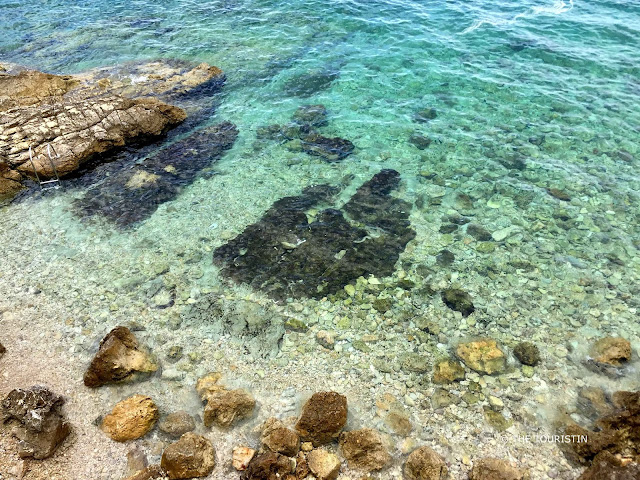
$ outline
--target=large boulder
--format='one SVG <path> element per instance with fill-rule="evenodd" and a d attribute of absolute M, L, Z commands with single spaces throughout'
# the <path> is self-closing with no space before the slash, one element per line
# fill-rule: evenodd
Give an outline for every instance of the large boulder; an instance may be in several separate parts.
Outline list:
<path fill-rule="evenodd" d="M 171 101 L 195 91 L 219 88 L 225 77 L 220 69 L 203 64 L 196 66 L 173 62 L 154 62 L 147 64 L 130 64 L 115 68 L 104 68 L 77 75 L 56 75 L 26 69 L 12 65 L 4 65 L 0 73 L 0 177 L 0 199 L 11 198 L 21 187 L 21 182 L 25 177 L 35 178 L 34 168 L 30 162 L 29 147 L 31 147 L 36 171 L 40 179 L 48 179 L 55 175 L 48 156 L 48 148 L 50 144 L 55 168 L 60 176 L 71 173 L 89 161 L 133 142 L 147 141 L 162 135 L 186 118 L 185 111 L 155 97 Z"/>
<path fill-rule="evenodd" d="M 135 395 L 116 404 L 111 413 L 104 417 L 102 424 L 102 429 L 112 440 L 120 442 L 124 442 L 140 438 L 150 431 L 154 426 L 159 416 L 159 412 L 155 404 L 150 397 L 142 395 Z"/>
<path fill-rule="evenodd" d="M 312 442 L 314 446 L 326 444 L 338 438 L 346 423 L 347 417 L 347 398 L 339 393 L 333 392 L 316 392 L 304 405 L 299 419 L 296 425 L 296 429 L 303 440 Z"/>
<path fill-rule="evenodd" d="M 205 437 L 191 433 L 185 433 L 177 442 L 173 443 L 166 448 L 162 455 L 161 466 L 168 475 L 170 479 L 185 479 L 205 477 L 211 473 L 215 466 L 215 450 L 211 442 Z"/>
<path fill-rule="evenodd" d="M 12 390 L 2 402 L 0 412 L 0 430 L 8 430 L 19 440 L 18 447 L 18 453 L 22 458 L 31 457 L 37 459 L 43 459 L 51 456 L 57 448 L 71 432 L 71 427 L 65 419 L 61 409 L 64 403 L 64 399 L 43 386 L 35 386 L 25 390 L 21 389 Z"/>
<path fill-rule="evenodd" d="M 141 348 L 134 334 L 127 327 L 119 326 L 109 332 L 103 340 L 97 353 L 84 376 L 84 384 L 89 387 L 98 387 L 110 383 L 118 382 L 128 379 L 136 372 L 149 373 L 157 370 L 157 366 L 152 360 L 148 353 Z"/>

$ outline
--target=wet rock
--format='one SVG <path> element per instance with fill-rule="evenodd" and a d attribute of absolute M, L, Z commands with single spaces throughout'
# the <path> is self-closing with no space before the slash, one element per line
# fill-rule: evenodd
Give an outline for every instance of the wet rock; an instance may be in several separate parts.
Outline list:
<path fill-rule="evenodd" d="M 298 319 L 294 318 L 289 318 L 285 320 L 284 326 L 287 330 L 292 331 L 303 333 L 307 331 L 309 328 L 304 322 Z"/>
<path fill-rule="evenodd" d="M 131 379 L 134 373 L 149 373 L 157 370 L 157 366 L 152 360 L 148 353 L 141 348 L 134 334 L 127 327 L 119 326 L 109 332 L 101 342 L 99 349 L 84 376 L 84 385 L 94 388 L 107 384 Z"/>
<path fill-rule="evenodd" d="M 465 376 L 465 371 L 462 365 L 457 361 L 450 359 L 442 359 L 435 363 L 433 370 L 433 375 L 432 379 L 433 383 L 442 384 L 452 383 L 456 381 L 464 380 Z"/>
<path fill-rule="evenodd" d="M 590 467 L 586 469 L 583 473 L 577 480 L 637 480 L 640 476 L 640 464 L 627 458 L 622 458 L 607 452 L 603 452 L 596 457 Z"/>
<path fill-rule="evenodd" d="M 164 480 L 168 478 L 165 472 L 160 465 L 151 465 L 137 472 L 131 476 L 125 480 Z"/>
<path fill-rule="evenodd" d="M 296 479 L 306 479 L 311 473 L 304 451 L 300 451 L 295 459 L 296 464 L 294 474 Z M 304 450 L 306 451 L 310 451 L 314 448 L 310 442 L 306 442 L 311 446 L 311 450 Z"/>
<path fill-rule="evenodd" d="M 361 276 L 383 277 L 392 274 L 400 254 L 415 235 L 408 218 L 412 205 L 389 194 L 399 186 L 400 177 L 397 171 L 383 170 L 361 186 L 341 210 L 329 208 L 318 213 L 311 222 L 306 213 L 317 204 L 331 202 L 337 193 L 337 188 L 320 185 L 306 188 L 301 195 L 278 200 L 258 222 L 246 228 L 242 234 L 214 251 L 214 262 L 222 266 L 222 274 L 240 283 L 246 283 L 265 292 L 276 299 L 284 299 L 291 296 L 320 298 L 338 291 Z M 343 212 L 349 215 L 350 222 Z"/>
<path fill-rule="evenodd" d="M 301 149 L 308 154 L 321 157 L 325 160 L 331 162 L 342 160 L 354 151 L 355 146 L 351 141 L 337 137 L 326 137 L 314 132 L 301 138 Z"/>
<path fill-rule="evenodd" d="M 18 439 L 18 453 L 21 458 L 31 457 L 37 459 L 49 458 L 72 431 L 61 410 L 65 399 L 42 386 L 35 386 L 28 389 L 13 389 L 2 402 L 0 412 L 0 430 L 9 433 Z"/>
<path fill-rule="evenodd" d="M 410 434 L 413 429 L 411 422 L 407 413 L 398 409 L 388 412 L 384 419 L 385 425 L 389 427 L 393 432 L 399 435 L 406 436 Z"/>
<path fill-rule="evenodd" d="M 291 457 L 296 456 L 300 448 L 300 439 L 297 433 L 285 426 L 282 422 L 277 419 L 272 417 L 267 420 L 263 427 L 261 438 L 263 445 L 272 452 L 279 453 Z"/>
<path fill-rule="evenodd" d="M 436 256 L 436 264 L 441 267 L 448 267 L 452 265 L 455 261 L 455 257 L 453 253 L 448 250 L 444 249 L 439 252 Z"/>
<path fill-rule="evenodd" d="M 327 111 L 324 105 L 317 104 L 315 105 L 303 105 L 299 107 L 293 115 L 292 120 L 297 123 L 303 125 L 308 125 L 314 127 L 321 127 L 327 125 Z"/>
<path fill-rule="evenodd" d="M 168 100 L 176 99 L 177 93 L 194 91 L 205 85 L 219 87 L 225 77 L 219 69 L 203 64 L 191 69 L 174 67 L 156 62 L 152 64 L 122 67 L 117 73 L 105 68 L 73 76 L 60 76 L 14 67 L 0 74 L 0 129 L 13 132 L 11 136 L 0 142 L 0 190 L 6 198 L 18 189 L 23 178 L 34 176 L 29 154 L 31 145 L 36 170 L 41 180 L 55 176 L 48 155 L 48 145 L 52 146 L 52 155 L 57 172 L 62 176 L 73 172 L 86 163 L 125 145 L 159 137 L 186 118 L 185 111 L 153 97 L 160 96 Z M 124 78 L 123 71 L 135 78 L 135 83 Z"/>
<path fill-rule="evenodd" d="M 206 167 L 212 166 L 234 143 L 239 130 L 227 121 L 216 125 L 199 130 L 149 156 L 131 168 L 121 169 L 116 171 L 97 182 L 100 188 L 92 188 L 74 202 L 74 207 L 82 216 L 89 217 L 106 218 L 121 227 L 127 227 L 148 218 L 157 210 L 158 206 L 177 197 L 184 187 L 192 183 Z M 160 307 L 172 306 L 172 297 L 160 302 Z"/>
<path fill-rule="evenodd" d="M 566 201 L 567 202 L 571 200 L 571 198 L 569 194 L 564 191 L 560 189 L 554 188 L 548 188 L 547 191 L 550 195 L 562 201 Z"/>
<path fill-rule="evenodd" d="M 343 455 L 347 461 L 350 468 L 361 470 L 368 472 L 380 470 L 386 466 L 391 462 L 391 457 L 383 443 L 382 437 L 376 430 L 367 428 L 359 430 L 344 432 L 340 437 L 340 448 Z"/>
<path fill-rule="evenodd" d="M 415 113 L 413 117 L 414 122 L 421 123 L 426 123 L 433 119 L 437 118 L 437 110 L 434 108 L 425 108 Z"/>
<path fill-rule="evenodd" d="M 452 310 L 460 312 L 465 318 L 476 310 L 473 304 L 472 297 L 465 291 L 458 289 L 447 289 L 442 292 L 441 296 L 444 303 Z"/>
<path fill-rule="evenodd" d="M 579 392 L 577 402 L 577 408 L 578 412 L 587 418 L 594 421 L 598 418 L 605 416 L 611 413 L 613 407 L 604 391 L 600 388 L 594 387 L 584 387 Z"/>
<path fill-rule="evenodd" d="M 529 477 L 528 473 L 524 470 L 519 469 L 509 462 L 505 460 L 490 458 L 486 458 L 475 461 L 472 469 L 470 473 L 469 480 L 527 480 Z"/>
<path fill-rule="evenodd" d="M 580 440 L 569 443 L 570 447 L 565 450 L 565 455 L 573 462 L 584 465 L 589 464 L 598 453 L 614 447 L 618 439 L 615 433 L 606 431 L 598 432 L 592 432 L 576 424 L 570 424 L 565 430 L 565 434 Z M 587 441 L 583 441 L 584 437 Z"/>
<path fill-rule="evenodd" d="M 209 427 L 213 425 L 223 428 L 228 428 L 237 421 L 251 416 L 256 404 L 255 399 L 246 391 L 242 389 L 230 390 L 219 384 L 220 374 L 214 373 L 199 379 L 196 388 L 203 402 L 206 402 L 203 419 L 205 426 Z"/>
<path fill-rule="evenodd" d="M 173 437 L 178 438 L 184 434 L 193 431 L 196 426 L 194 418 L 190 414 L 185 411 L 179 411 L 167 415 L 163 420 L 159 422 L 159 429 L 163 432 Z"/>
<path fill-rule="evenodd" d="M 333 350 L 335 346 L 335 334 L 336 333 L 324 330 L 319 330 L 316 335 L 316 340 L 319 344 L 325 348 Z"/>
<path fill-rule="evenodd" d="M 409 143 L 413 144 L 417 148 L 420 150 L 424 150 L 429 147 L 432 141 L 429 137 L 416 132 L 415 132 L 410 135 L 409 139 Z"/>
<path fill-rule="evenodd" d="M 316 446 L 322 445 L 330 442 L 338 438 L 346 423 L 347 417 L 347 398 L 344 396 L 335 392 L 317 392 L 306 402 L 302 409 L 301 415 L 296 425 L 296 430 L 304 441 L 310 441 Z"/>
<path fill-rule="evenodd" d="M 629 152 L 625 150 L 620 150 L 616 152 L 616 156 L 620 159 L 626 162 L 630 163 L 634 161 L 634 159 L 633 155 Z"/>
<path fill-rule="evenodd" d="M 457 346 L 456 351 L 457 356 L 470 368 L 478 372 L 490 374 L 499 373 L 503 372 L 506 368 L 506 357 L 504 353 L 498 346 L 496 341 L 492 339 L 481 339 L 462 343 Z"/>
<path fill-rule="evenodd" d="M 310 470 L 318 480 L 335 480 L 339 473 L 341 465 L 340 461 L 337 456 L 323 449 L 314 449 L 307 455 L 306 460 Z"/>
<path fill-rule="evenodd" d="M 424 446 L 416 449 L 409 455 L 404 465 L 403 474 L 404 480 L 447 480 L 448 470 L 442 457 L 429 447 Z"/>
<path fill-rule="evenodd" d="M 595 361 L 618 367 L 630 360 L 631 356 L 631 346 L 629 341 L 625 339 L 617 337 L 606 337 L 599 340 L 592 346 L 591 353 Z"/>
<path fill-rule="evenodd" d="M 284 92 L 286 96 L 304 97 L 308 97 L 328 88 L 339 76 L 339 72 L 334 70 L 328 69 L 329 70 L 314 71 L 299 75 L 292 78 L 287 81 L 284 86 Z"/>
<path fill-rule="evenodd" d="M 292 472 L 292 461 L 286 456 L 271 452 L 267 452 L 257 456 L 250 462 L 248 467 L 241 475 L 241 480 L 288 480 L 287 476 Z"/>
<path fill-rule="evenodd" d="M 191 433 L 185 433 L 177 442 L 173 443 L 166 448 L 162 455 L 161 464 L 162 468 L 166 471 L 170 479 L 186 479 L 204 477 L 208 476 L 213 470 L 215 466 L 215 450 L 211 442 L 205 437 Z"/>
<path fill-rule="evenodd" d="M 491 241 L 493 238 L 491 233 L 483 227 L 475 224 L 468 224 L 466 232 L 470 235 L 475 239 L 479 241 Z"/>
<path fill-rule="evenodd" d="M 438 388 L 433 393 L 430 398 L 431 405 L 434 410 L 447 407 L 451 405 L 456 405 L 460 403 L 460 397 L 442 388 Z"/>
<path fill-rule="evenodd" d="M 111 413 L 104 417 L 101 428 L 113 441 L 124 442 L 137 439 L 142 437 L 152 430 L 159 416 L 158 408 L 150 397 L 142 395 L 135 395 L 116 404 Z"/>
<path fill-rule="evenodd" d="M 247 469 L 249 464 L 255 455 L 256 451 L 255 450 L 245 446 L 234 447 L 232 454 L 232 465 L 235 469 L 239 471 L 243 471 Z"/>
<path fill-rule="evenodd" d="M 148 465 L 148 461 L 145 453 L 141 447 L 137 446 L 133 446 L 127 453 L 127 468 L 129 473 L 133 474 L 145 469 Z"/>
<path fill-rule="evenodd" d="M 539 363 L 541 359 L 540 352 L 537 346 L 529 342 L 521 342 L 515 347 L 513 352 L 515 356 L 522 364 L 530 366 L 535 366 Z"/>

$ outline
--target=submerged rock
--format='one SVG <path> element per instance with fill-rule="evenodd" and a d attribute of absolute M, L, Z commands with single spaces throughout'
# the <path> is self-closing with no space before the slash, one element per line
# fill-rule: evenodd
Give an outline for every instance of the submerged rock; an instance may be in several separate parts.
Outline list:
<path fill-rule="evenodd" d="M 102 341 L 98 352 L 92 361 L 84 377 L 84 384 L 89 387 L 95 388 L 109 383 L 113 383 L 130 379 L 135 372 L 147 373 L 157 371 L 157 366 L 148 355 L 140 346 L 134 334 L 127 328 L 120 325 L 109 332 Z"/>
<path fill-rule="evenodd" d="M 0 342 L 0 360 L 3 357 L 6 352 L 6 348 Z"/>
<path fill-rule="evenodd" d="M 150 156 L 131 169 L 121 169 L 103 179 L 97 184 L 97 188 L 92 188 L 86 192 L 85 196 L 75 201 L 75 207 L 83 216 L 105 218 L 122 227 L 126 227 L 149 217 L 157 210 L 158 206 L 177 197 L 182 188 L 192 183 L 205 168 L 211 165 L 221 157 L 225 151 L 232 147 L 238 134 L 237 128 L 228 121 L 199 130 Z"/>
<path fill-rule="evenodd" d="M 326 444 L 338 438 L 346 423 L 347 417 L 347 398 L 344 396 L 335 392 L 316 392 L 304 405 L 299 419 L 296 425 L 296 429 L 303 440 L 312 442 L 314 446 Z"/>
<path fill-rule="evenodd" d="M 264 446 L 271 451 L 292 457 L 296 455 L 300 448 L 300 439 L 297 433 L 285 426 L 282 422 L 275 418 L 269 418 L 263 426 L 261 440 Z"/>
<path fill-rule="evenodd" d="M 240 476 L 241 480 L 274 480 L 289 479 L 288 475 L 292 473 L 292 461 L 286 456 L 271 452 L 267 452 L 254 457 L 249 464 L 247 469 Z"/>
<path fill-rule="evenodd" d="M 185 433 L 178 441 L 173 443 L 166 448 L 162 454 L 161 465 L 168 475 L 171 480 L 178 479 L 187 479 L 205 477 L 209 475 L 213 470 L 215 466 L 215 450 L 211 442 L 205 437 L 191 433 Z"/>
<path fill-rule="evenodd" d="M 352 153 L 355 148 L 354 144 L 348 140 L 337 137 L 329 138 L 314 132 L 301 138 L 301 149 L 308 154 L 321 157 L 325 160 L 332 162 L 341 160 Z"/>
<path fill-rule="evenodd" d="M 443 359 L 435 363 L 433 371 L 433 375 L 432 379 L 433 383 L 441 384 L 452 383 L 456 381 L 464 380 L 465 376 L 465 371 L 462 365 L 457 361 L 450 359 Z"/>
<path fill-rule="evenodd" d="M 148 64 L 130 64 L 116 68 L 97 69 L 83 74 L 61 76 L 23 69 L 14 66 L 0 73 L 0 129 L 6 132 L 4 139 L 0 139 L 0 197 L 9 198 L 21 188 L 21 180 L 35 177 L 29 154 L 31 146 L 36 171 L 41 180 L 56 176 L 49 161 L 47 145 L 51 145 L 54 166 L 60 176 L 67 175 L 97 157 L 134 142 L 142 142 L 162 135 L 186 119 L 186 111 L 159 100 L 156 95 L 168 100 L 202 89 L 218 89 L 224 80 L 224 74 L 218 68 L 202 64 L 196 67 L 167 62 L 155 62 Z"/>
<path fill-rule="evenodd" d="M 415 113 L 413 117 L 414 122 L 421 123 L 426 123 L 433 119 L 437 118 L 437 110 L 432 107 L 430 108 L 425 108 Z"/>
<path fill-rule="evenodd" d="M 596 456 L 589 468 L 587 468 L 577 480 L 636 480 L 640 478 L 640 464 L 636 461 L 631 461 L 627 458 L 622 458 L 608 452 L 604 452 Z"/>
<path fill-rule="evenodd" d="M 320 448 L 312 450 L 307 456 L 306 459 L 309 468 L 318 480 L 335 480 L 338 476 L 341 466 L 340 461 L 336 455 Z"/>
<path fill-rule="evenodd" d="M 339 76 L 339 72 L 329 69 L 330 70 L 314 71 L 299 75 L 292 78 L 287 81 L 284 86 L 284 92 L 287 96 L 308 97 L 328 88 Z"/>
<path fill-rule="evenodd" d="M 457 356 L 470 368 L 481 373 L 491 374 L 503 372 L 506 368 L 506 357 L 504 353 L 498 346 L 496 341 L 492 339 L 482 339 L 478 340 L 459 344 L 456 349 Z"/>
<path fill-rule="evenodd" d="M 0 430 L 9 432 L 18 439 L 18 453 L 21 458 L 31 457 L 37 459 L 49 458 L 72 431 L 61 410 L 65 399 L 42 386 L 35 386 L 26 390 L 18 389 L 12 390 L 2 402 L 0 412 Z"/>
<path fill-rule="evenodd" d="M 387 449 L 384 445 L 380 433 L 373 429 L 366 428 L 359 430 L 351 431 L 343 433 L 340 438 L 340 448 L 350 467 L 368 472 L 380 470 L 386 466 L 391 462 L 391 457 Z"/>
<path fill-rule="evenodd" d="M 526 471 L 516 467 L 508 461 L 494 458 L 486 458 L 475 461 L 469 476 L 469 480 L 529 480 L 529 475 Z"/>
<path fill-rule="evenodd" d="M 444 303 L 453 310 L 461 313 L 465 318 L 476 310 L 473 304 L 472 297 L 465 291 L 458 289 L 447 289 L 442 292 L 441 296 Z"/>
<path fill-rule="evenodd" d="M 206 376 L 198 380 L 196 387 L 202 401 L 206 403 L 204 411 L 203 420 L 205 426 L 209 427 L 215 424 L 216 425 L 223 428 L 229 428 L 232 424 L 241 419 L 246 418 L 252 415 L 256 403 L 254 398 L 246 391 L 242 389 L 230 390 L 217 383 L 221 377 L 217 372 Z"/>
<path fill-rule="evenodd" d="M 327 111 L 324 105 L 318 104 L 314 105 L 303 105 L 299 107 L 293 115 L 292 120 L 301 125 L 308 125 L 314 127 L 321 127 L 327 125 Z"/>
<path fill-rule="evenodd" d="M 101 428 L 112 440 L 119 442 L 124 442 L 137 439 L 142 437 L 152 430 L 159 416 L 158 408 L 150 397 L 142 395 L 135 395 L 116 404 L 111 413 L 104 417 Z"/>
<path fill-rule="evenodd" d="M 429 137 L 416 132 L 415 132 L 410 135 L 409 139 L 409 143 L 413 144 L 417 149 L 422 150 L 428 148 L 432 141 Z"/>
<path fill-rule="evenodd" d="M 409 455 L 404 465 L 403 476 L 404 480 L 445 480 L 448 474 L 448 470 L 442 457 L 429 447 L 425 446 L 416 449 Z"/>
<path fill-rule="evenodd" d="M 159 424 L 159 429 L 170 436 L 178 438 L 184 434 L 194 430 L 196 426 L 194 418 L 190 414 L 185 411 L 179 411 L 167 415 Z"/>
<path fill-rule="evenodd" d="M 249 464 L 255 455 L 256 451 L 254 449 L 244 446 L 234 447 L 232 454 L 232 465 L 236 470 L 241 471 L 246 470 Z"/>
<path fill-rule="evenodd" d="M 541 359 L 540 352 L 537 346 L 529 342 L 520 342 L 514 349 L 514 355 L 522 364 L 530 366 L 535 366 L 539 363 Z"/>
<path fill-rule="evenodd" d="M 598 340 L 592 347 L 591 352 L 596 362 L 603 363 L 618 367 L 630 360 L 632 352 L 630 342 L 624 338 L 616 337 L 606 337 Z"/>
<path fill-rule="evenodd" d="M 411 205 L 389 194 L 399 186 L 400 176 L 395 170 L 383 170 L 361 186 L 341 210 L 330 208 L 320 211 L 312 220 L 305 213 L 317 205 L 330 202 L 338 192 L 336 188 L 324 185 L 308 187 L 298 196 L 277 200 L 258 222 L 246 228 L 244 232 L 214 251 L 214 262 L 222 266 L 222 274 L 237 282 L 249 284 L 264 291 L 272 297 L 280 300 L 290 296 L 319 298 L 338 291 L 361 276 L 384 277 L 394 272 L 396 262 L 407 243 L 416 236 L 408 221 Z"/>

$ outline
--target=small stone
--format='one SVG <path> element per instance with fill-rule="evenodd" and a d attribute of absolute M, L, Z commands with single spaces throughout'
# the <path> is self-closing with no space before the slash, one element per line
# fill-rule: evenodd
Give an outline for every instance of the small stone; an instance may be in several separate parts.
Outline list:
<path fill-rule="evenodd" d="M 355 286 L 350 284 L 346 284 L 344 288 L 345 292 L 351 297 L 353 297 L 355 294 Z"/>
<path fill-rule="evenodd" d="M 148 461 L 146 455 L 142 449 L 138 446 L 133 446 L 127 453 L 127 468 L 129 473 L 133 474 L 145 469 L 148 465 Z"/>
<path fill-rule="evenodd" d="M 441 294 L 443 302 L 452 310 L 460 312 L 464 317 L 468 316 L 475 311 L 475 308 L 471 296 L 465 291 L 458 289 L 446 289 Z"/>
<path fill-rule="evenodd" d="M 426 123 L 436 118 L 437 116 L 437 110 L 434 108 L 425 108 L 415 113 L 413 118 L 415 122 L 420 123 Z"/>
<path fill-rule="evenodd" d="M 452 393 L 442 388 L 437 388 L 433 394 L 430 399 L 431 403 L 433 409 L 445 408 L 451 405 L 457 404 L 460 402 L 460 398 Z"/>
<path fill-rule="evenodd" d="M 312 473 L 316 476 L 318 480 L 335 480 L 339 473 L 341 465 L 340 461 L 336 455 L 328 452 L 323 449 L 314 449 L 307 455 L 306 459 L 308 466 Z"/>
<path fill-rule="evenodd" d="M 304 452 L 310 452 L 312 449 L 313 451 L 313 446 L 312 442 L 302 442 L 301 445 L 301 450 Z"/>
<path fill-rule="evenodd" d="M 517 359 L 524 365 L 535 366 L 539 363 L 541 359 L 540 352 L 537 346 L 529 342 L 520 342 L 514 349 L 514 354 Z"/>
<path fill-rule="evenodd" d="M 471 223 L 467 225 L 466 233 L 475 239 L 479 241 L 485 242 L 493 240 L 492 234 L 488 230 L 483 227 L 476 224 Z"/>
<path fill-rule="evenodd" d="M 399 435 L 406 436 L 410 434 L 413 429 L 413 427 L 409 418 L 408 415 L 403 412 L 397 411 L 390 411 L 386 416 L 384 422 L 393 432 Z"/>
<path fill-rule="evenodd" d="M 3 343 L 0 343 L 0 360 L 6 352 L 6 348 L 1 344 Z"/>
<path fill-rule="evenodd" d="M 324 330 L 321 330 L 316 333 L 316 342 L 325 348 L 333 350 L 335 346 L 335 334 L 336 333 Z"/>
<path fill-rule="evenodd" d="M 532 378 L 533 377 L 535 373 L 535 369 L 532 367 L 527 365 L 523 365 L 522 368 L 522 372 L 524 376 L 528 378 Z"/>
<path fill-rule="evenodd" d="M 217 383 L 222 376 L 218 373 L 212 373 L 198 380 L 196 388 L 202 400 L 206 403 L 204 411 L 203 420 L 205 426 L 209 427 L 214 424 L 223 428 L 229 428 L 234 422 L 252 415 L 256 403 L 254 398 L 246 391 L 242 389 L 230 390 L 223 386 Z"/>
<path fill-rule="evenodd" d="M 159 423 L 159 429 L 163 432 L 168 434 L 173 437 L 178 438 L 186 433 L 194 430 L 196 426 L 194 418 L 185 411 L 180 411 L 170 414 Z"/>
<path fill-rule="evenodd" d="M 390 310 L 392 306 L 392 302 L 391 298 L 376 298 L 373 303 L 373 308 L 377 311 L 381 313 L 385 313 Z"/>
<path fill-rule="evenodd" d="M 469 480 L 524 480 L 528 478 L 528 475 L 526 471 L 517 468 L 509 462 L 504 460 L 492 458 L 486 458 L 475 461 L 472 469 L 470 473 Z"/>
<path fill-rule="evenodd" d="M 429 137 L 416 132 L 415 132 L 410 135 L 409 139 L 409 143 L 413 144 L 415 146 L 420 150 L 424 150 L 424 149 L 428 148 L 432 141 Z"/>
<path fill-rule="evenodd" d="M 380 433 L 373 429 L 366 428 L 358 430 L 345 432 L 340 436 L 340 448 L 349 465 L 349 467 L 367 472 L 380 470 L 391 462 L 391 457 L 383 443 Z"/>
<path fill-rule="evenodd" d="M 111 413 L 104 417 L 101 428 L 113 441 L 124 442 L 140 438 L 153 429 L 159 415 L 157 407 L 150 397 L 142 395 L 135 395 L 116 404 Z"/>
<path fill-rule="evenodd" d="M 492 242 L 479 242 L 476 246 L 475 248 L 477 252 L 482 253 L 491 253 L 495 251 L 496 247 L 496 245 Z"/>
<path fill-rule="evenodd" d="M 568 194 L 564 191 L 560 189 L 554 188 L 548 188 L 547 191 L 550 195 L 562 201 L 570 201 L 571 199 L 570 195 Z"/>
<path fill-rule="evenodd" d="M 403 471 L 405 480 L 443 480 L 447 479 L 448 471 L 444 459 L 428 446 L 422 446 L 413 451 L 406 460 Z"/>
<path fill-rule="evenodd" d="M 465 376 L 465 371 L 463 366 L 457 361 L 450 359 L 441 359 L 434 366 L 432 379 L 433 383 L 442 384 L 452 383 L 460 380 L 464 380 Z"/>
<path fill-rule="evenodd" d="M 204 477 L 210 474 L 213 470 L 215 466 L 215 450 L 211 442 L 205 437 L 191 433 L 185 433 L 178 441 L 173 443 L 166 448 L 162 455 L 161 464 L 162 468 L 166 471 L 170 479 L 186 479 Z"/>
<path fill-rule="evenodd" d="M 288 475 L 292 473 L 292 462 L 288 457 L 272 452 L 267 452 L 254 457 L 249 464 L 247 469 L 241 474 L 241 480 L 271 480 L 288 479 Z"/>
<path fill-rule="evenodd" d="M 303 333 L 307 331 L 309 327 L 302 321 L 298 319 L 293 318 L 289 318 L 284 322 L 285 329 L 297 332 Z"/>
<path fill-rule="evenodd" d="M 163 480 L 167 479 L 166 474 L 160 465 L 152 465 L 142 469 L 126 479 L 127 480 Z"/>
<path fill-rule="evenodd" d="M 604 337 L 606 338 L 599 339 L 593 346 L 591 350 L 592 355 L 597 362 L 603 363 L 618 367 L 630 360 L 632 352 L 630 343 L 628 340 L 618 337 Z"/>
<path fill-rule="evenodd" d="M 457 356 L 470 368 L 478 372 L 490 374 L 499 373 L 503 372 L 506 368 L 506 355 L 498 348 L 496 340 L 491 339 L 482 339 L 478 340 L 459 344 L 456 349 Z"/>
<path fill-rule="evenodd" d="M 157 366 L 146 352 L 142 350 L 134 334 L 127 327 L 119 326 L 110 331 L 102 341 L 98 352 L 92 361 L 84 377 L 84 384 L 92 388 L 129 379 L 135 372 L 148 373 L 157 371 Z"/>
<path fill-rule="evenodd" d="M 27 390 L 19 389 L 12 390 L 2 402 L 0 410 L 0 431 L 6 428 L 18 439 L 18 453 L 21 458 L 31 457 L 37 459 L 49 458 L 72 431 L 62 412 L 64 398 L 54 393 L 44 386 L 34 386 Z"/>
<path fill-rule="evenodd" d="M 321 445 L 331 442 L 339 436 L 346 423 L 347 417 L 347 400 L 345 396 L 335 392 L 319 392 L 314 394 L 305 404 L 302 409 L 301 415 L 296 425 L 296 429 L 303 441 L 311 441 L 315 447 Z"/>
<path fill-rule="evenodd" d="M 501 413 L 497 412 L 490 408 L 487 405 L 484 409 L 485 418 L 489 424 L 497 430 L 497 431 L 502 432 L 508 429 L 512 425 L 512 421 L 505 418 Z"/>
<path fill-rule="evenodd" d="M 454 254 L 450 250 L 442 249 L 436 256 L 436 264 L 442 267 L 447 267 L 453 264 L 455 260 Z"/>
<path fill-rule="evenodd" d="M 499 398 L 492 395 L 488 396 L 489 403 L 491 407 L 497 410 L 502 410 L 505 406 L 503 401 Z"/>
<path fill-rule="evenodd" d="M 235 469 L 239 471 L 245 471 L 253 458 L 256 452 L 254 449 L 244 446 L 240 446 L 233 449 L 232 458 L 232 464 Z"/>
<path fill-rule="evenodd" d="M 174 363 L 181 359 L 183 355 L 183 348 L 180 346 L 171 346 L 167 355 L 167 359 L 172 363 Z"/>
<path fill-rule="evenodd" d="M 300 448 L 300 439 L 297 433 L 285 426 L 282 422 L 277 419 L 272 417 L 265 422 L 262 432 L 261 441 L 266 448 L 273 452 L 282 454 L 291 457 L 296 456 Z"/>

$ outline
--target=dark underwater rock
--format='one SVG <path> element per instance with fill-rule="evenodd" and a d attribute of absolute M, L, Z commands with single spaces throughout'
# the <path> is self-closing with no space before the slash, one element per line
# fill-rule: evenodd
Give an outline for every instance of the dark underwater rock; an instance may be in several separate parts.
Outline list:
<path fill-rule="evenodd" d="M 222 274 L 239 283 L 245 283 L 262 290 L 274 298 L 283 299 L 289 296 L 319 298 L 339 290 L 359 277 L 372 274 L 378 277 L 389 275 L 394 271 L 396 261 L 408 242 L 416 236 L 408 220 L 411 204 L 390 195 L 400 182 L 400 174 L 393 170 L 382 170 L 359 188 L 341 210 L 328 208 L 318 213 L 311 222 L 305 212 L 318 204 L 330 202 L 338 192 L 336 188 L 325 185 L 308 187 L 298 196 L 283 198 L 275 202 L 258 222 L 247 227 L 243 233 L 215 250 L 214 262 L 222 267 Z M 360 224 L 354 226 L 349 219 Z"/>
<path fill-rule="evenodd" d="M 448 307 L 455 311 L 461 312 L 464 317 L 468 316 L 475 311 L 475 308 L 472 301 L 472 297 L 465 291 L 458 289 L 448 289 L 442 292 L 442 300 Z"/>
<path fill-rule="evenodd" d="M 339 77 L 339 72 L 334 70 L 323 70 L 302 74 L 294 77 L 286 82 L 283 89 L 285 94 L 288 96 L 303 97 L 308 97 L 330 87 L 333 81 Z"/>
<path fill-rule="evenodd" d="M 409 136 L 409 142 L 418 148 L 419 150 L 423 150 L 429 147 L 432 142 L 431 138 L 421 134 L 415 132 Z"/>
<path fill-rule="evenodd" d="M 327 111 L 324 105 L 317 104 L 315 105 L 302 105 L 297 109 L 292 118 L 293 121 L 299 124 L 305 124 L 314 127 L 327 126 Z"/>
<path fill-rule="evenodd" d="M 437 110 L 434 108 L 425 108 L 415 113 L 413 117 L 414 122 L 421 123 L 426 123 L 433 119 L 437 118 Z"/>
<path fill-rule="evenodd" d="M 476 224 L 468 224 L 466 232 L 470 235 L 475 239 L 479 241 L 491 241 L 492 237 L 491 233 L 483 227 Z"/>
<path fill-rule="evenodd" d="M 516 357 L 522 364 L 530 366 L 535 366 L 539 363 L 541 359 L 540 352 L 538 348 L 535 344 L 528 342 L 520 342 L 514 349 L 514 354 Z"/>
<path fill-rule="evenodd" d="M 453 264 L 455 260 L 454 254 L 450 250 L 442 249 L 436 256 L 436 264 L 442 267 L 447 267 Z"/>
<path fill-rule="evenodd" d="M 150 156 L 132 169 L 122 169 L 105 178 L 97 187 L 89 190 L 84 197 L 75 202 L 75 206 L 83 216 L 107 218 L 121 227 L 126 227 L 145 219 L 152 215 L 160 204 L 176 198 L 183 187 L 193 182 L 205 167 L 209 166 L 221 157 L 225 150 L 231 148 L 237 136 L 237 128 L 229 122 L 225 122 L 200 130 Z"/>
<path fill-rule="evenodd" d="M 310 155 L 319 156 L 326 160 L 331 162 L 340 160 L 351 154 L 355 148 L 354 144 L 348 140 L 337 137 L 331 138 L 323 136 L 317 133 L 312 133 L 302 138 L 302 150 Z"/>

